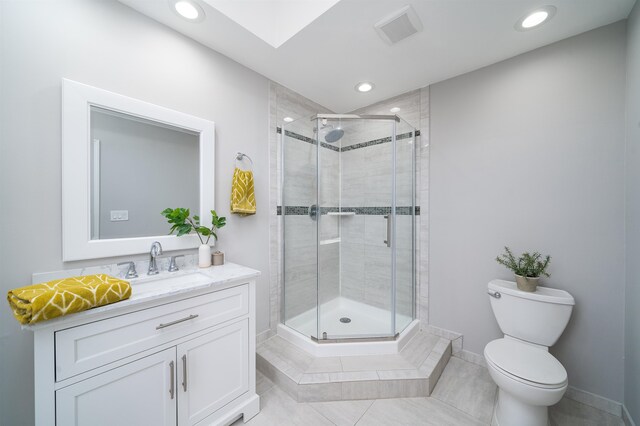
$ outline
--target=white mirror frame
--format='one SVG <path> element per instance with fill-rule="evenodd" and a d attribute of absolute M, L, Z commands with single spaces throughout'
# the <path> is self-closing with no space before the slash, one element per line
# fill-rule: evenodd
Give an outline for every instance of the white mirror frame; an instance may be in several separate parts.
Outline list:
<path fill-rule="evenodd" d="M 192 131 L 199 133 L 199 148 L 200 186 L 199 191 L 201 224 L 206 225 L 212 223 L 210 210 L 214 210 L 214 131 L 215 127 L 214 122 L 97 88 L 66 79 L 62 79 L 62 199 L 63 261 L 112 257 L 149 252 L 151 244 L 158 240 L 166 251 L 195 248 L 201 243 L 195 234 L 178 237 L 173 235 L 95 240 L 91 239 L 91 191 L 90 108 L 94 106 Z M 154 158 L 151 152 L 150 161 Z M 167 222 L 167 233 L 170 227 Z"/>

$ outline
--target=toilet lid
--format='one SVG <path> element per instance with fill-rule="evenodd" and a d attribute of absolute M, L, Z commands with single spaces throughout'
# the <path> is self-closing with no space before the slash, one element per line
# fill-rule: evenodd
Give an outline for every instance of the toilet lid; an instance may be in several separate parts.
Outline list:
<path fill-rule="evenodd" d="M 560 362 L 547 351 L 514 340 L 502 338 L 489 342 L 485 348 L 485 356 L 489 362 L 507 373 L 527 381 L 545 385 L 558 385 L 567 381 L 567 374 L 565 369 Z"/>

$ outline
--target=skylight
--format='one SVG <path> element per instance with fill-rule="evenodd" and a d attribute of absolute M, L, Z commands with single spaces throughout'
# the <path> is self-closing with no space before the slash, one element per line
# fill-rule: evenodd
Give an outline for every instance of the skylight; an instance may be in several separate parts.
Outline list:
<path fill-rule="evenodd" d="M 279 47 L 341 0 L 212 0 L 202 0 L 275 48 Z"/>

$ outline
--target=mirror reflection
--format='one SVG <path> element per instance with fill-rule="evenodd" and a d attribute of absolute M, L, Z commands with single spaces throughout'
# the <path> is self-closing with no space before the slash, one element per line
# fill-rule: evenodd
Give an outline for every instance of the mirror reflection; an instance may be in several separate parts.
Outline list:
<path fill-rule="evenodd" d="M 168 230 L 166 219 L 159 213 L 168 207 L 188 207 L 193 212 L 199 212 L 200 173 L 199 164 L 199 133 L 103 108 L 90 106 L 91 177 L 90 194 L 91 240 L 167 235 Z"/>

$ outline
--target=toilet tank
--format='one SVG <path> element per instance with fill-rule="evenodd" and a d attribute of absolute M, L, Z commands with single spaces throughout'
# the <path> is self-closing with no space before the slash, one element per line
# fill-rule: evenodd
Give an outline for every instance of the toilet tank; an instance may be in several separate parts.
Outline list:
<path fill-rule="evenodd" d="M 567 325 L 575 302 L 573 297 L 567 292 L 562 290 L 539 286 L 535 292 L 525 292 L 518 289 L 515 282 L 500 280 L 493 280 L 488 285 L 488 291 L 492 309 L 500 328 L 505 335 L 540 345 L 549 347 L 555 344 Z"/>

